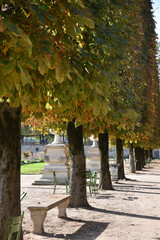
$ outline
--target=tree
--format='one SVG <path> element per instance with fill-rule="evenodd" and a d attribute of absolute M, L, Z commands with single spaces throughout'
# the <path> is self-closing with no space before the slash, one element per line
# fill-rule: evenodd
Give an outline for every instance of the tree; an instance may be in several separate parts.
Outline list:
<path fill-rule="evenodd" d="M 135 173 L 136 169 L 135 164 L 135 157 L 134 152 L 133 143 L 129 143 L 129 154 L 130 168 L 131 173 Z"/>
<path fill-rule="evenodd" d="M 116 162 L 118 166 L 118 179 L 125 179 L 124 169 L 123 154 L 123 141 L 120 139 L 116 139 Z"/>
<path fill-rule="evenodd" d="M 21 120 L 20 115 L 21 117 L 21 107 L 11 108 L 8 103 L 5 101 L 0 104 L 0 157 L 1 161 L 0 168 L 0 192 L 1 196 L 0 213 L 0 239 L 6 239 L 6 236 L 8 236 L 8 228 L 11 216 L 16 216 L 20 215 L 20 168 L 21 152 L 20 141 L 21 133 L 20 129 Z"/>
<path fill-rule="evenodd" d="M 159 108 L 159 88 L 158 67 L 156 58 L 157 52 L 155 25 L 153 19 L 152 6 L 151 1 L 147 1 L 143 1 L 138 4 L 141 6 L 142 12 L 142 25 L 144 34 L 143 35 L 141 53 L 141 61 L 143 77 L 143 82 L 140 99 L 141 99 L 140 112 L 141 110 L 141 117 L 140 121 L 141 127 L 137 131 L 138 135 L 139 135 L 137 144 L 136 146 L 146 149 L 158 147 L 159 143 Z"/>
<path fill-rule="evenodd" d="M 0 174 L 1 192 L 0 231 L 0 239 L 5 240 L 8 233 L 8 229 L 10 217 L 20 214 L 20 128 L 21 108 L 27 103 L 31 106 L 45 98 L 41 90 L 50 82 L 54 87 L 54 82 L 62 82 L 67 75 L 72 71 L 69 62 L 69 52 L 74 51 L 73 46 L 73 40 L 69 40 L 74 36 L 76 42 L 76 30 L 80 35 L 80 28 L 77 23 L 80 22 L 82 28 L 85 24 L 94 26 L 90 20 L 89 15 L 81 1 L 72 1 L 64 0 L 63 2 L 35 1 L 6 1 L 1 5 L 0 16 L 0 71 L 1 75 L 0 82 L 1 87 L 0 90 L 0 117 L 1 121 L 0 132 Z M 65 49 L 68 55 L 63 54 Z"/>
<path fill-rule="evenodd" d="M 99 143 L 100 157 L 101 161 L 100 162 L 100 174 L 102 175 L 100 179 L 100 188 L 108 190 L 112 190 L 113 188 L 112 186 L 110 173 L 109 168 L 109 158 L 108 141 L 108 132 L 106 131 L 103 133 L 99 133 L 98 140 L 99 138 Z"/>
<path fill-rule="evenodd" d="M 135 147 L 135 154 L 136 166 L 136 170 L 142 170 L 142 169 L 144 166 L 144 149 L 140 147 Z"/>
<path fill-rule="evenodd" d="M 137 13 L 137 17 L 134 16 L 133 23 L 137 28 L 139 33 L 135 35 L 135 39 L 140 40 L 138 41 L 130 42 L 130 44 L 135 51 L 128 51 L 130 54 L 130 59 L 128 63 L 129 68 L 124 70 L 120 73 L 122 77 L 125 81 L 122 82 L 123 86 L 127 81 L 127 89 L 131 90 L 128 83 L 132 84 L 131 88 L 133 93 L 133 100 L 134 104 L 130 104 L 129 111 L 125 111 L 131 114 L 131 109 L 133 109 L 132 113 L 136 116 L 131 118 L 130 116 L 126 118 L 125 114 L 120 115 L 125 119 L 116 118 L 121 123 L 114 126 L 112 124 L 112 129 L 115 135 L 125 140 L 126 143 L 132 144 L 133 143 L 136 148 L 136 157 L 137 155 L 137 151 L 142 153 L 141 159 L 143 159 L 144 150 L 157 147 L 159 144 L 159 108 L 159 85 L 156 56 L 156 36 L 154 28 L 155 28 L 152 14 L 151 1 L 141 1 L 137 2 L 137 8 L 133 11 Z M 141 164 L 137 163 L 138 168 L 141 169 L 144 165 L 144 159 Z M 120 109 L 125 109 L 119 105 L 120 102 L 116 103 Z M 129 97 L 128 95 L 125 99 L 128 101 Z M 123 93 L 119 95 L 122 96 Z M 132 166 L 134 163 L 132 161 Z M 129 124 L 130 119 L 131 123 Z"/>

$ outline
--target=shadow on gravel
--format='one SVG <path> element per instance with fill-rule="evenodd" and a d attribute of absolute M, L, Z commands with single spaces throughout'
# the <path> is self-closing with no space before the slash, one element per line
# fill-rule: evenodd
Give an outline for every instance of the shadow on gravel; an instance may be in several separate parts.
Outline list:
<path fill-rule="evenodd" d="M 52 237 L 53 238 L 55 237 L 56 239 L 61 238 L 59 239 L 74 240 L 94 240 L 108 227 L 109 223 L 102 222 L 90 221 L 86 221 L 69 218 L 67 216 L 66 221 L 81 222 L 85 224 L 79 228 L 75 233 L 71 234 L 60 234 L 46 233 L 46 231 L 43 235 L 43 236 L 47 236 L 48 238 Z"/>
<path fill-rule="evenodd" d="M 102 195 L 96 196 L 96 199 L 107 199 L 114 198 L 114 196 L 110 194 L 104 194 Z"/>
<path fill-rule="evenodd" d="M 160 193 L 154 192 L 149 192 L 143 191 L 145 192 L 139 191 L 139 190 L 138 186 L 137 188 L 134 189 L 136 190 L 131 190 L 124 187 L 124 188 L 115 189 L 115 191 L 117 191 L 121 192 L 121 191 L 125 192 L 129 193 L 127 192 L 132 193 L 139 193 L 148 194 L 159 195 Z"/>
<path fill-rule="evenodd" d="M 137 218 L 147 219 L 154 220 L 160 220 L 160 217 L 151 216 L 145 215 L 133 214 L 124 212 L 114 211 L 102 209 L 97 208 L 93 207 L 89 209 L 85 208 L 88 210 L 91 210 L 97 212 L 105 213 L 108 214 L 112 214 L 116 215 L 125 216 Z"/>
<path fill-rule="evenodd" d="M 143 189 L 156 190 L 160 190 L 160 188 L 158 188 L 156 187 L 155 189 L 154 185 L 150 185 L 140 184 L 130 185 L 126 183 L 121 183 L 118 185 L 119 184 L 115 185 L 114 186 L 115 190 L 122 190 L 120 189 L 124 190 L 128 190 L 126 189 L 131 190 L 139 190 Z"/>

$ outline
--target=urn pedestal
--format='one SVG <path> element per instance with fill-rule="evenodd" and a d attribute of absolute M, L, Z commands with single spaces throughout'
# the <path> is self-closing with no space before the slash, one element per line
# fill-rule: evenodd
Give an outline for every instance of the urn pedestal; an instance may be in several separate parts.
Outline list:
<path fill-rule="evenodd" d="M 70 175 L 70 166 L 69 164 L 70 160 L 69 155 L 69 151 L 67 146 L 61 142 L 61 139 L 59 135 L 57 133 L 55 136 L 54 142 L 50 144 L 46 145 L 47 151 L 47 153 L 44 160 L 46 163 L 46 164 L 43 169 L 43 174 L 40 180 L 33 183 L 35 185 L 50 185 L 54 183 L 53 175 L 53 171 L 57 172 L 56 173 L 56 177 L 57 181 L 61 181 L 66 182 L 64 181 L 69 181 Z"/>
<path fill-rule="evenodd" d="M 91 140 L 93 141 L 93 144 L 90 148 L 89 146 L 88 151 L 86 165 L 86 169 L 93 171 L 95 171 L 99 172 L 100 170 L 100 161 L 99 148 L 97 143 L 97 139 L 92 138 Z"/>
<path fill-rule="evenodd" d="M 118 170 L 119 164 L 113 163 L 109 163 L 109 168 L 112 182 L 113 181 L 117 181 L 118 179 Z"/>

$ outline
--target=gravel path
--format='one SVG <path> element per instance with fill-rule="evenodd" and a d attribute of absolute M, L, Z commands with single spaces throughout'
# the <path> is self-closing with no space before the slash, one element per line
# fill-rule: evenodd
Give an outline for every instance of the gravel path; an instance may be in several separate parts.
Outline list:
<path fill-rule="evenodd" d="M 160 164 L 160 160 L 155 160 L 146 166 L 143 171 L 139 171 L 135 174 L 126 174 L 127 180 L 119 181 L 118 183 L 114 182 L 113 185 L 115 190 L 113 191 L 108 190 L 104 191 L 101 190 L 97 196 L 88 197 L 88 202 L 94 208 L 90 210 L 79 208 L 74 209 L 68 208 L 67 213 L 68 219 L 61 219 L 57 217 L 57 208 L 50 210 L 47 215 L 44 225 L 44 229 L 45 233 L 42 235 L 37 235 L 32 233 L 33 225 L 27 207 L 53 193 L 53 186 L 38 186 L 32 185 L 33 182 L 40 179 L 41 175 L 22 175 L 21 178 L 22 191 L 26 191 L 27 193 L 26 197 L 22 200 L 22 209 L 25 213 L 23 222 L 24 240 L 42 240 L 46 239 L 53 240 L 51 239 L 58 240 L 65 239 L 70 240 L 126 240 L 160 240 Z M 65 186 L 58 186 L 56 193 L 60 193 L 65 194 Z"/>

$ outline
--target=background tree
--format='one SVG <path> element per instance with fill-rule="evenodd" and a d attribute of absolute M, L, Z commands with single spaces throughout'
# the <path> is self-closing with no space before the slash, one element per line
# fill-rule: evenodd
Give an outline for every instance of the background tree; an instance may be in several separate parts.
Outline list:
<path fill-rule="evenodd" d="M 136 151 L 140 151 L 139 155 L 142 157 L 136 159 L 138 160 L 137 167 L 140 171 L 144 165 L 144 149 L 155 148 L 159 146 L 159 105 L 159 86 L 158 67 L 156 57 L 157 54 L 156 41 L 155 25 L 153 19 L 153 15 L 151 1 L 143 1 L 138 4 L 140 4 L 142 10 L 141 14 L 142 18 L 142 25 L 144 34 L 143 35 L 142 43 L 141 58 L 141 62 L 143 78 L 143 82 L 140 99 L 141 99 L 140 109 L 141 113 L 141 118 L 140 120 L 141 128 L 137 129 L 138 139 L 136 146 Z"/>

